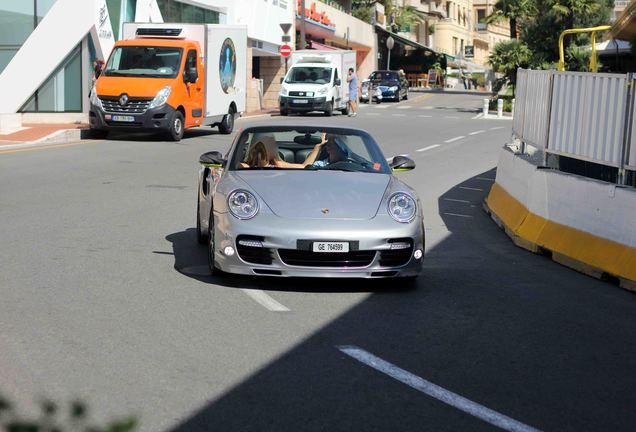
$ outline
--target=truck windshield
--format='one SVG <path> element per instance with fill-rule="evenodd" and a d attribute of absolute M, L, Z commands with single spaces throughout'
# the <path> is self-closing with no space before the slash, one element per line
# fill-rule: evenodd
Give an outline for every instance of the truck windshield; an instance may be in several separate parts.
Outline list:
<path fill-rule="evenodd" d="M 300 66 L 291 68 L 285 81 L 285 82 L 292 84 L 300 83 L 321 84 L 326 84 L 331 82 L 332 67 L 303 67 Z"/>
<path fill-rule="evenodd" d="M 172 47 L 130 46 L 116 47 L 109 60 L 103 75 L 111 76 L 146 77 L 171 78 L 176 77 L 180 67 L 182 52 L 182 48 Z"/>

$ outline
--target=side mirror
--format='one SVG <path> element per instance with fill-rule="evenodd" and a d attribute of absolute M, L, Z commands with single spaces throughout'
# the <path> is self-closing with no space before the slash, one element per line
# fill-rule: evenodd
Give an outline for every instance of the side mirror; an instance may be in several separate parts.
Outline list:
<path fill-rule="evenodd" d="M 206 166 L 215 167 L 222 167 L 225 165 L 226 161 L 221 153 L 217 151 L 212 151 L 203 154 L 200 156 L 199 163 Z"/>
<path fill-rule="evenodd" d="M 195 67 L 191 67 L 184 71 L 184 81 L 187 83 L 195 83 L 198 79 L 198 75 L 197 68 Z"/>
<path fill-rule="evenodd" d="M 393 172 L 401 172 L 413 170 L 415 167 L 415 162 L 411 159 L 405 156 L 395 156 L 389 164 L 390 167 Z"/>
<path fill-rule="evenodd" d="M 284 77 L 280 77 L 280 83 L 281 85 L 284 81 Z"/>
<path fill-rule="evenodd" d="M 335 87 L 336 86 L 340 86 L 341 84 L 341 80 L 338 78 L 336 78 L 334 82 Z"/>
<path fill-rule="evenodd" d="M 99 63 L 94 66 L 94 75 L 95 79 L 99 78 L 99 77 L 102 73 L 102 64 L 99 64 Z"/>

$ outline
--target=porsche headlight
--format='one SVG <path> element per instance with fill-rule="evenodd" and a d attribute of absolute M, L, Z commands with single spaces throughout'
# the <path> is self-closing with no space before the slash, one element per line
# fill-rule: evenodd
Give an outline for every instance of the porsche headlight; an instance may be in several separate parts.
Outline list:
<path fill-rule="evenodd" d="M 171 86 L 166 86 L 161 89 L 150 103 L 148 109 L 156 108 L 164 105 L 167 101 L 171 93 Z"/>
<path fill-rule="evenodd" d="M 96 92 L 96 89 L 94 85 L 93 88 L 91 90 L 90 97 L 90 101 L 92 104 L 100 109 L 103 109 L 101 102 Z"/>
<path fill-rule="evenodd" d="M 227 201 L 230 213 L 237 218 L 244 220 L 253 218 L 258 212 L 259 208 L 257 199 L 253 194 L 245 190 L 236 190 L 229 194 Z"/>
<path fill-rule="evenodd" d="M 416 214 L 417 208 L 415 200 L 408 194 L 399 192 L 391 195 L 388 201 L 388 211 L 392 218 L 398 222 L 403 223 L 408 223 L 413 221 Z"/>
<path fill-rule="evenodd" d="M 319 90 L 318 91 L 317 93 L 321 95 L 323 95 L 327 93 L 328 91 L 328 87 L 324 87 Z"/>
<path fill-rule="evenodd" d="M 393 86 L 388 89 L 393 92 L 394 92 L 398 90 L 398 87 L 397 86 Z"/>

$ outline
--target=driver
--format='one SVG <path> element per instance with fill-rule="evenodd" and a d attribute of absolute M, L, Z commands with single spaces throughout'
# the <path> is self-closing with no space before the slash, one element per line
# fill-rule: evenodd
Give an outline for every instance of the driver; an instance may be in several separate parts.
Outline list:
<path fill-rule="evenodd" d="M 327 153 L 327 157 L 313 162 L 312 166 L 315 167 L 322 168 L 334 163 L 348 160 L 350 156 L 350 151 L 345 142 L 342 136 L 333 134 L 327 134 L 326 139 L 323 143 L 317 145 L 321 146 L 324 145 Z"/>

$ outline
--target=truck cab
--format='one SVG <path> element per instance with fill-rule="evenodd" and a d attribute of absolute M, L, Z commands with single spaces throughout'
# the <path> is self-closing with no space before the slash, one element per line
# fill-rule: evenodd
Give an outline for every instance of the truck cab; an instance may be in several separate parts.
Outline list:
<path fill-rule="evenodd" d="M 225 37 L 227 32 L 212 25 L 153 25 L 126 24 L 124 34 L 132 37 L 117 41 L 91 92 L 91 105 L 89 115 L 90 126 L 96 134 L 104 134 L 111 130 L 146 131 L 164 131 L 169 139 L 179 141 L 182 137 L 185 129 L 205 125 L 218 126 L 222 133 L 232 133 L 235 117 L 245 108 L 245 91 L 246 83 L 244 66 L 246 46 L 246 32 L 243 27 L 234 38 Z M 242 53 L 236 47 L 245 49 Z"/>

